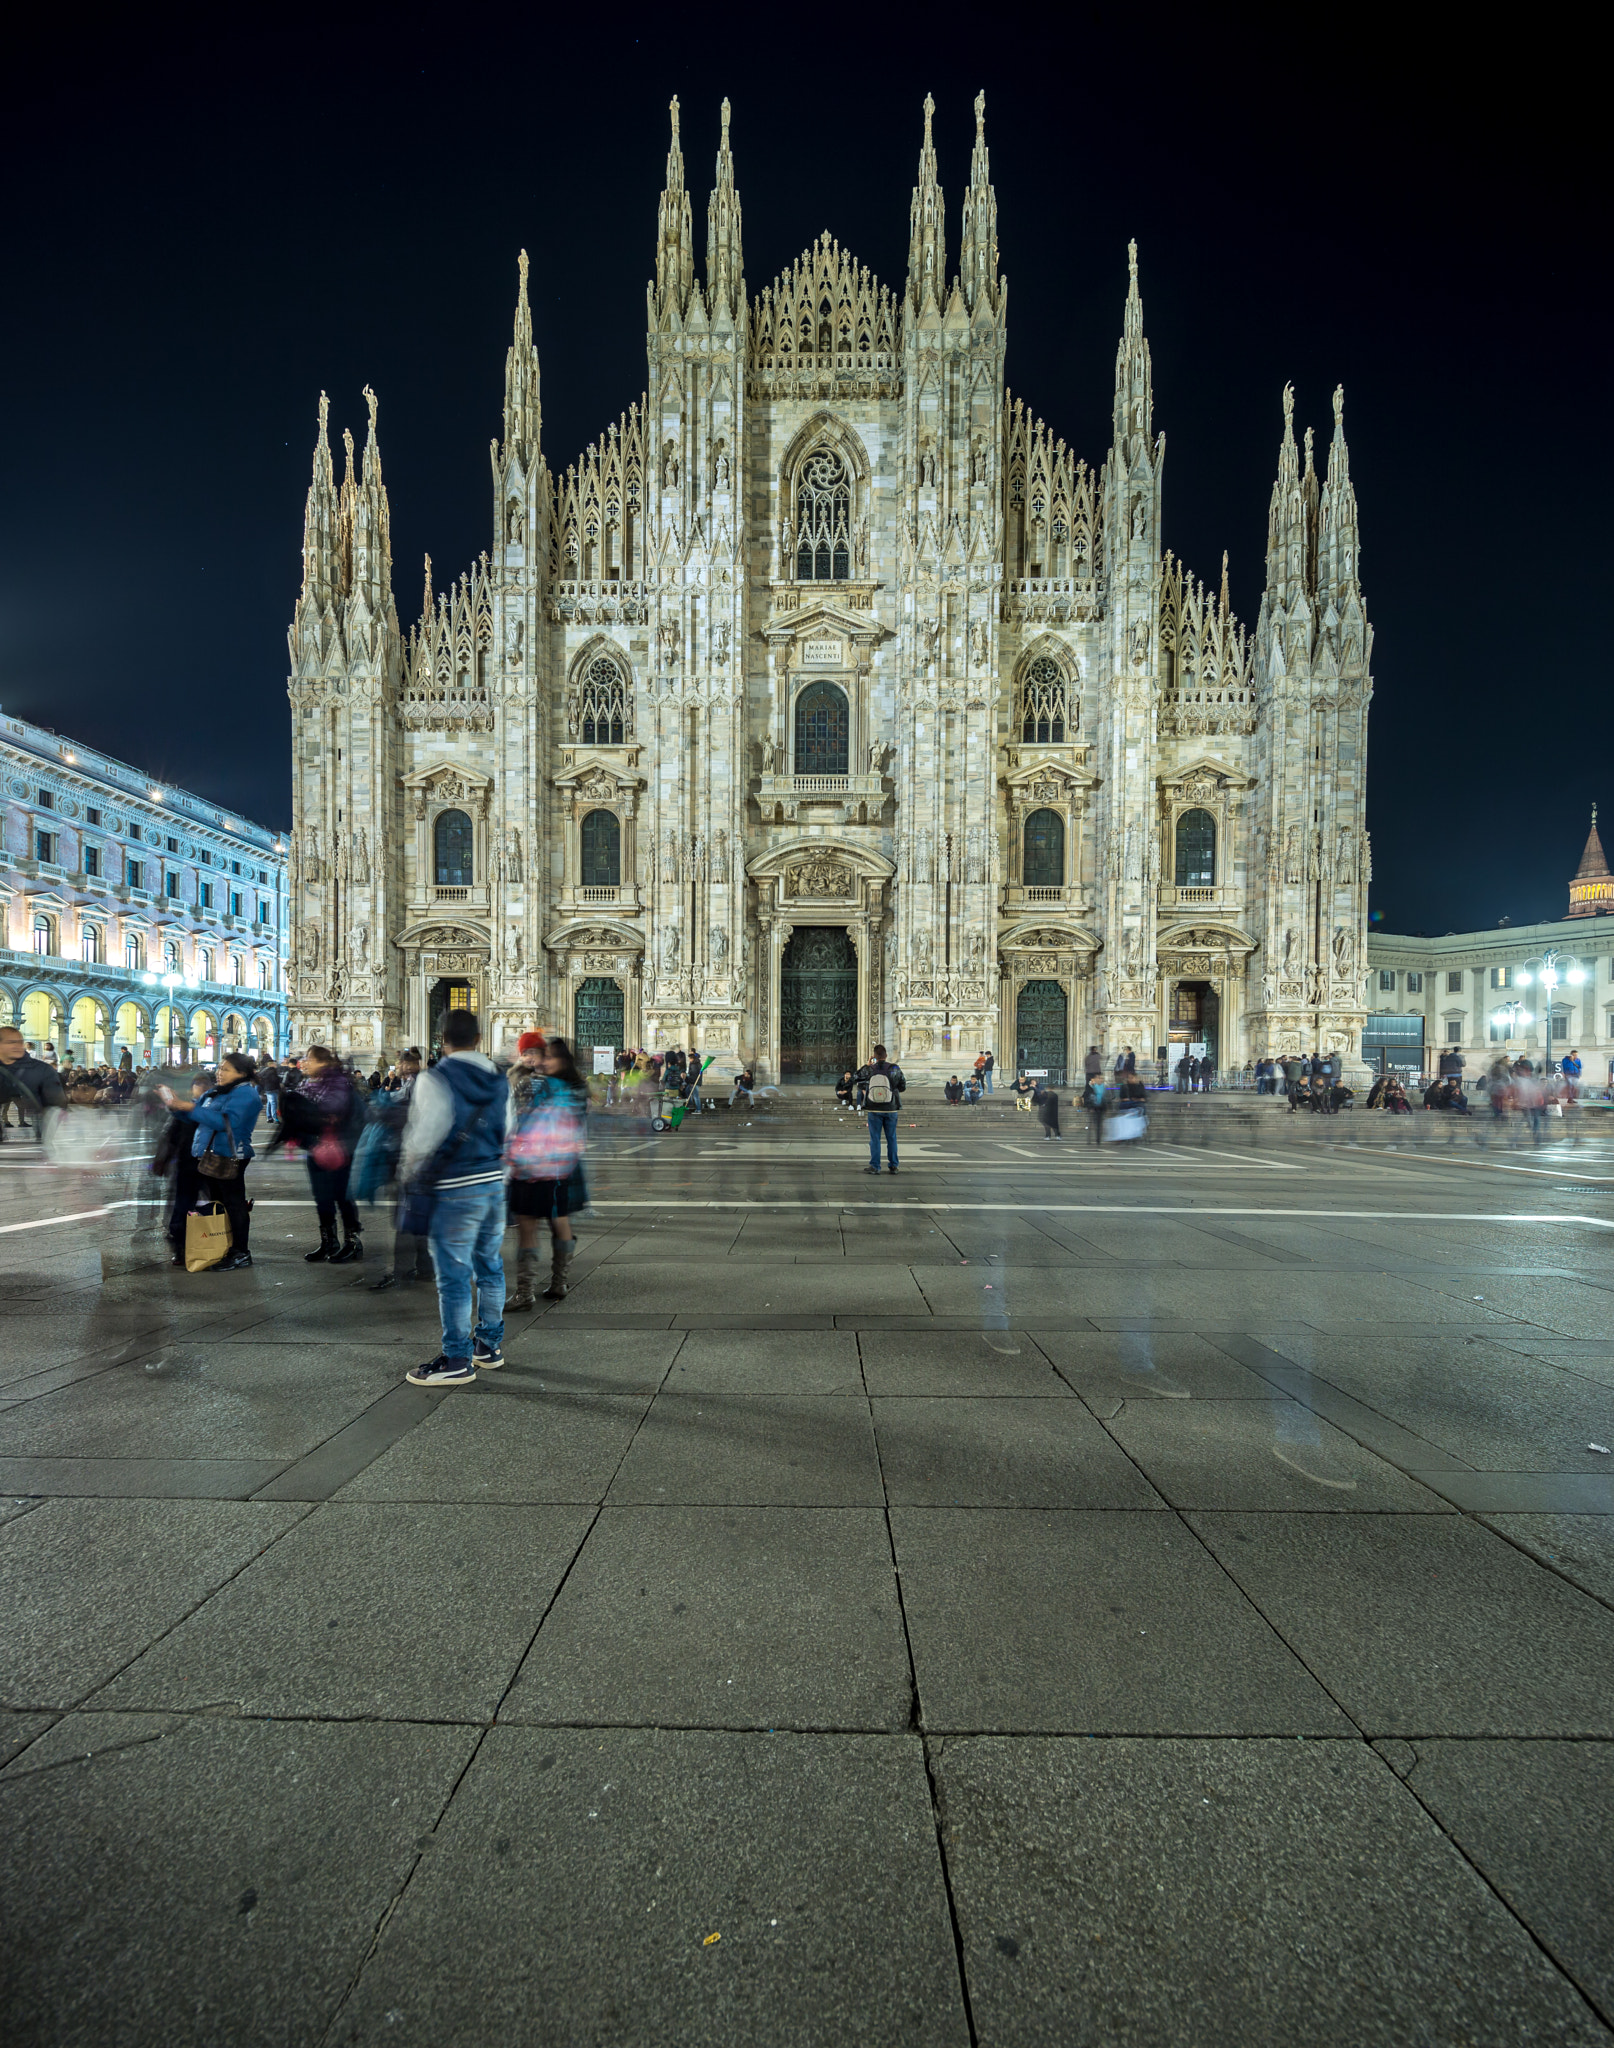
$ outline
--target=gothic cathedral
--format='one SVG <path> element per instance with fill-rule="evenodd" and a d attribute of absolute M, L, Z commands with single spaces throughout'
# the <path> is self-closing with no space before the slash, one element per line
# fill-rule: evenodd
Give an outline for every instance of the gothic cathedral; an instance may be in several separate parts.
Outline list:
<path fill-rule="evenodd" d="M 1095 473 L 1005 388 L 1007 307 L 981 100 L 953 272 L 927 98 L 905 286 L 893 295 L 827 233 L 754 298 L 745 283 L 727 102 L 699 279 L 675 102 L 648 310 L 647 392 L 561 475 L 545 466 L 524 253 L 500 438 L 491 444 L 492 552 L 435 595 L 428 557 L 423 614 L 405 637 L 396 611 L 373 393 L 365 449 L 336 487 L 322 398 L 290 655 L 294 764 L 292 1040 L 364 1055 L 433 1039 L 447 1007 L 474 1007 L 495 1050 L 535 1023 L 594 1047 L 695 1045 L 772 1081 L 825 1081 L 885 1042 L 917 1078 L 949 1073 L 991 1046 L 1001 1068 L 1077 1069 L 1088 1044 L 1150 1060 L 1198 1046 L 1223 1069 L 1283 1051 L 1335 1050 L 1359 1064 L 1370 856 L 1363 815 L 1371 638 L 1360 589 L 1358 527 L 1338 390 L 1325 480 L 1296 442 L 1286 389 L 1262 603 L 1253 634 L 1210 589 L 1162 547 L 1165 435 L 1157 432 L 1134 246 L 1115 375 L 1113 445 Z"/>

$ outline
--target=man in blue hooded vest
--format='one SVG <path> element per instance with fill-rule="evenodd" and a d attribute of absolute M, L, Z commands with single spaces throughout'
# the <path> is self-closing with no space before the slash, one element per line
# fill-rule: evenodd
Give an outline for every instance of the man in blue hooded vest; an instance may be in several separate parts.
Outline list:
<path fill-rule="evenodd" d="M 442 1324 L 441 1354 L 406 1375 L 412 1384 L 438 1388 L 474 1383 L 478 1369 L 501 1366 L 505 1291 L 502 1245 L 505 1228 L 505 1143 L 509 1093 L 505 1077 L 479 1049 L 479 1019 L 469 1010 L 451 1010 L 442 1024 L 443 1057 L 417 1080 L 403 1137 L 399 1174 L 406 1201 L 431 1212 L 427 1232 L 436 1276 Z M 472 1285 L 476 1290 L 477 1320 L 472 1332 Z"/>

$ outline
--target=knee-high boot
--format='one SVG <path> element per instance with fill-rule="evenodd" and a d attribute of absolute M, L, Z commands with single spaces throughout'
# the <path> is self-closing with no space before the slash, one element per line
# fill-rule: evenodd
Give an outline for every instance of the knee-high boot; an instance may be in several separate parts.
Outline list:
<path fill-rule="evenodd" d="M 567 1270 L 576 1248 L 576 1240 L 555 1238 L 553 1242 L 550 1284 L 544 1291 L 544 1298 L 557 1301 L 565 1299 L 568 1291 Z"/>
<path fill-rule="evenodd" d="M 506 1311 L 529 1310 L 536 1306 L 536 1286 L 540 1265 L 540 1256 L 537 1247 L 519 1247 L 517 1254 L 517 1275 L 516 1288 L 506 1301 Z"/>
<path fill-rule="evenodd" d="M 305 1263 L 328 1262 L 338 1256 L 338 1241 L 336 1228 L 334 1222 L 326 1222 L 322 1220 L 320 1224 L 320 1242 L 316 1249 L 304 1255 Z"/>

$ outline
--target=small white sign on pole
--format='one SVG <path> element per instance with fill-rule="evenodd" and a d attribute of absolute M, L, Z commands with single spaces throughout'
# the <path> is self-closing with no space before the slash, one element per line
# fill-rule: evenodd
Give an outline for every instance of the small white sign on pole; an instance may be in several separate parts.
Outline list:
<path fill-rule="evenodd" d="M 612 1046 L 594 1046 L 593 1051 L 593 1074 L 609 1076 L 614 1072 L 616 1049 Z"/>

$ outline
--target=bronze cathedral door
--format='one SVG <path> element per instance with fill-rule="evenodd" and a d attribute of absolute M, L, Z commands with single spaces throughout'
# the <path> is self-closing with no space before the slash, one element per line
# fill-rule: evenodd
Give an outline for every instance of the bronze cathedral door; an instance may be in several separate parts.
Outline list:
<path fill-rule="evenodd" d="M 787 944 L 781 963 L 780 1024 L 781 1080 L 832 1085 L 847 1071 L 857 1069 L 860 1056 L 856 1043 L 858 978 L 856 953 L 845 928 L 798 927 Z"/>

